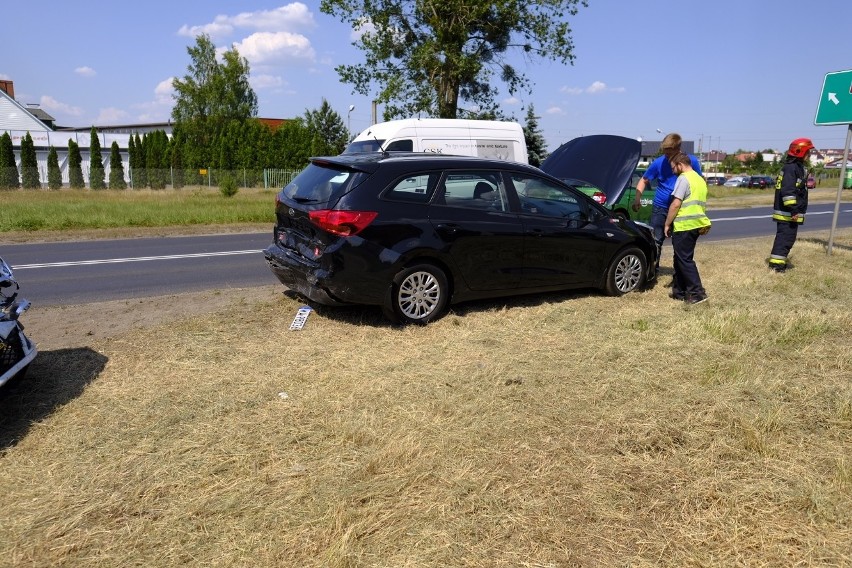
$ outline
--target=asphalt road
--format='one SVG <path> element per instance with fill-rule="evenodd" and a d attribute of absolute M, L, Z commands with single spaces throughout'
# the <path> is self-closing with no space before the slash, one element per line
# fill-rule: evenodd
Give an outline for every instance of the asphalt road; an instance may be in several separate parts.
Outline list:
<path fill-rule="evenodd" d="M 271 241 L 271 226 L 268 232 L 259 233 L 85 241 L 5 245 L 0 248 L 0 254 L 13 268 L 22 290 L 22 295 L 38 306 L 62 305 L 154 296 L 196 291 L 274 285 L 279 283 L 268 268 L 261 252 Z M 771 207 L 711 211 L 712 229 L 706 240 L 715 240 L 774 235 L 775 225 L 770 219 Z M 835 203 L 811 204 L 801 232 L 830 230 Z M 852 228 L 852 202 L 841 202 L 837 228 Z"/>

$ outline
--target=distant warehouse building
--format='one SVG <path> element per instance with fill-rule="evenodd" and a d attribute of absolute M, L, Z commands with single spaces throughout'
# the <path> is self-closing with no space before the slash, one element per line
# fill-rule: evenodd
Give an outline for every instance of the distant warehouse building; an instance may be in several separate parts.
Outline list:
<path fill-rule="evenodd" d="M 33 141 L 37 158 L 40 177 L 43 182 L 47 180 L 47 158 L 50 146 L 56 149 L 64 185 L 69 182 L 68 153 L 68 140 L 73 140 L 80 148 L 84 178 L 87 184 L 90 161 L 89 151 L 91 139 L 91 127 L 79 128 L 57 127 L 54 118 L 35 104 L 23 105 L 14 98 L 14 83 L 9 80 L 0 80 L 0 133 L 7 132 L 11 137 L 17 163 L 20 167 L 20 146 L 28 131 Z M 129 125 L 122 131 L 112 130 L 108 127 L 97 127 L 99 140 L 102 150 L 102 156 L 107 177 L 110 169 L 109 158 L 112 142 L 117 142 L 123 163 L 126 181 L 129 181 L 129 164 L 128 145 L 131 133 L 142 133 L 158 130 L 167 130 L 167 134 L 171 134 L 171 125 L 167 123 L 144 125 Z"/>
<path fill-rule="evenodd" d="M 13 80 L 0 80 L 0 134 L 7 132 L 11 137 L 17 163 L 20 167 L 20 144 L 29 131 L 35 147 L 41 181 L 46 184 L 47 176 L 47 158 L 50 146 L 56 148 L 63 184 L 69 184 L 68 144 L 71 139 L 79 146 L 85 183 L 89 183 L 91 127 L 70 127 L 56 126 L 55 119 L 36 104 L 22 104 L 15 99 Z M 131 135 L 142 135 L 157 131 L 163 131 L 171 138 L 174 125 L 170 122 L 96 126 L 97 135 L 100 142 L 105 175 L 108 180 L 110 169 L 110 154 L 112 143 L 117 142 L 123 166 L 125 181 L 130 182 L 128 145 Z M 258 120 L 275 130 L 287 121 L 285 119 L 269 119 L 259 118 Z"/>

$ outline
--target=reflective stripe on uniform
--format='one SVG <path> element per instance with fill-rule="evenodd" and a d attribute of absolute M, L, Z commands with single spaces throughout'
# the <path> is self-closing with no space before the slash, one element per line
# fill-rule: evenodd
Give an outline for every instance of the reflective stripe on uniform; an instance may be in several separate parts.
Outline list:
<path fill-rule="evenodd" d="M 692 215 L 688 215 L 678 216 L 676 218 L 676 222 L 678 222 L 698 219 L 702 219 L 706 218 L 706 214 L 696 214 Z"/>
<path fill-rule="evenodd" d="M 776 221 L 785 222 L 794 222 L 792 218 L 792 213 L 786 211 L 780 210 L 774 210 L 773 212 L 772 219 Z M 799 214 L 798 218 L 794 221 L 801 224 L 804 220 L 804 214 Z"/>

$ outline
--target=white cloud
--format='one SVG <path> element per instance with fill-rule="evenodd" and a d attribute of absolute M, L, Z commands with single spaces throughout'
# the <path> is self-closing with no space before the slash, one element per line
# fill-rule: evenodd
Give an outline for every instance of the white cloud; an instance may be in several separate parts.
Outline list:
<path fill-rule="evenodd" d="M 178 31 L 178 35 L 190 37 L 196 37 L 200 35 L 205 34 L 209 36 L 213 39 L 225 37 L 233 33 L 233 27 L 223 22 L 214 21 L 213 23 L 191 26 L 183 25 Z"/>
<path fill-rule="evenodd" d="M 170 77 L 159 82 L 155 87 L 153 91 L 154 96 L 153 100 L 132 105 L 131 106 L 135 114 L 133 121 L 143 123 L 147 123 L 164 122 L 169 120 L 174 103 L 173 95 L 174 91 L 172 83 L 174 77 Z M 128 113 L 124 113 L 123 116 L 128 116 Z"/>
<path fill-rule="evenodd" d="M 85 77 L 92 77 L 97 74 L 95 70 L 87 66 L 83 66 L 75 69 L 74 72 L 76 74 Z"/>
<path fill-rule="evenodd" d="M 130 115 L 126 111 L 113 107 L 109 107 L 100 110 L 98 117 L 94 121 L 94 125 L 114 125 L 126 122 Z"/>
<path fill-rule="evenodd" d="M 513 96 L 503 100 L 503 103 L 507 105 L 516 105 L 520 104 L 520 100 Z"/>
<path fill-rule="evenodd" d="M 559 89 L 561 93 L 572 95 L 589 94 L 593 94 L 591 95 L 607 92 L 615 92 L 620 93 L 626 90 L 622 87 L 616 87 L 618 88 L 608 87 L 604 82 L 596 81 L 586 88 L 564 86 Z"/>
<path fill-rule="evenodd" d="M 217 15 L 211 23 L 197 25 L 183 25 L 178 31 L 178 35 L 194 37 L 204 32 L 212 38 L 222 38 L 231 35 L 238 29 L 248 29 L 261 31 L 282 32 L 280 31 L 299 32 L 314 29 L 316 25 L 313 15 L 305 4 L 299 1 L 270 10 L 263 10 L 252 12 L 244 12 L 234 16 L 224 15 Z"/>
<path fill-rule="evenodd" d="M 0 80 L 11 80 L 11 77 L 5 74 L 1 73 L 0 74 Z"/>
<path fill-rule="evenodd" d="M 171 105 L 173 102 L 173 96 L 174 91 L 173 84 L 174 77 L 170 77 L 162 81 L 155 87 L 154 91 L 156 104 Z"/>
<path fill-rule="evenodd" d="M 548 108 L 545 112 L 546 114 L 551 115 L 561 115 L 565 114 L 563 110 L 559 107 L 557 106 L 553 106 Z"/>
<path fill-rule="evenodd" d="M 241 28 L 252 28 L 260 30 L 287 31 L 299 31 L 316 28 L 316 24 L 310 11 L 306 5 L 300 2 L 295 2 L 275 9 L 242 13 L 232 18 L 233 26 Z"/>
<path fill-rule="evenodd" d="M 42 96 L 40 99 L 40 106 L 47 110 L 48 112 L 57 114 L 61 113 L 63 114 L 77 117 L 83 115 L 83 109 L 59 101 L 49 96 Z"/>
<path fill-rule="evenodd" d="M 242 42 L 234 43 L 233 47 L 254 66 L 255 65 L 291 63 L 295 60 L 314 62 L 316 54 L 309 40 L 304 36 L 287 32 L 258 32 L 247 37 Z"/>
<path fill-rule="evenodd" d="M 264 74 L 252 75 L 250 78 L 250 82 L 253 89 L 274 89 L 282 87 L 286 84 L 282 77 L 274 75 Z"/>

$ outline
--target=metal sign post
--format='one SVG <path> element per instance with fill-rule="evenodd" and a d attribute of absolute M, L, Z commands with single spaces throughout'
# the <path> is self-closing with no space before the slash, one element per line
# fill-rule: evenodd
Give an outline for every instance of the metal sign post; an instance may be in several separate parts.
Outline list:
<path fill-rule="evenodd" d="M 827 254 L 831 255 L 841 199 L 841 195 L 846 174 L 850 143 L 852 139 L 852 70 L 845 70 L 826 74 L 814 122 L 816 126 L 846 124 L 848 130 L 834 212 L 827 250 Z"/>
<path fill-rule="evenodd" d="M 848 125 L 846 141 L 841 169 L 839 185 L 837 193 L 833 217 L 829 238 L 827 250 L 827 254 L 831 256 L 833 245 L 833 241 L 840 209 L 841 196 L 843 185 L 846 179 L 847 165 L 849 158 L 850 141 L 852 141 L 852 124 Z"/>

